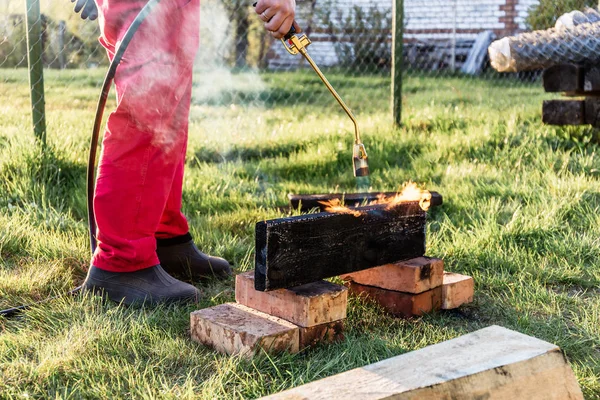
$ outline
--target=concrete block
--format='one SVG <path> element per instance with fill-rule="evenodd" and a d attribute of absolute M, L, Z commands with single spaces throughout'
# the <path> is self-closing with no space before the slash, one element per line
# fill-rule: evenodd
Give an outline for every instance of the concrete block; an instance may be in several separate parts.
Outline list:
<path fill-rule="evenodd" d="M 191 336 L 193 340 L 214 348 L 220 352 L 232 355 L 236 353 L 250 358 L 261 348 L 270 353 L 283 351 L 298 352 L 299 348 L 299 328 L 295 325 L 283 320 L 239 304 L 232 303 L 220 304 L 222 305 L 191 312 Z"/>
<path fill-rule="evenodd" d="M 362 285 L 374 286 L 379 288 L 409 293 L 421 293 L 442 285 L 444 264 L 442 259 L 427 257 L 418 257 L 410 260 L 380 266 L 340 276 L 343 280 L 350 280 Z"/>
<path fill-rule="evenodd" d="M 445 272 L 443 277 L 442 294 L 442 309 L 455 309 L 463 304 L 472 302 L 474 294 L 474 281 L 472 277 L 455 273 Z"/>
<path fill-rule="evenodd" d="M 441 309 L 442 299 L 442 286 L 420 293 L 415 294 L 389 290 L 379 288 L 360 284 L 350 281 L 349 286 L 350 290 L 353 294 L 366 297 L 373 300 L 379 304 L 389 313 L 398 316 L 406 317 L 419 316 L 425 313 Z"/>
<path fill-rule="evenodd" d="M 347 305 L 347 288 L 327 281 L 319 281 L 287 289 L 281 289 L 265 292 L 254 290 L 254 271 L 249 271 L 236 276 L 235 298 L 238 303 L 286 320 L 302 327 L 310 327 L 344 319 L 346 315 Z"/>

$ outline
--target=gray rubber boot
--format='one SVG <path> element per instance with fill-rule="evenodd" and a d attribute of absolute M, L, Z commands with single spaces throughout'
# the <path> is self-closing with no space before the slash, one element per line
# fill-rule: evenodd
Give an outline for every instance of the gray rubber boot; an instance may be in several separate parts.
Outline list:
<path fill-rule="evenodd" d="M 156 305 L 165 303 L 196 302 L 200 299 L 200 293 L 198 289 L 191 285 L 173 278 L 159 265 L 133 272 L 113 272 L 102 270 L 92 265 L 83 286 L 83 291 L 89 291 L 106 297 L 113 301 L 129 305 Z"/>
<path fill-rule="evenodd" d="M 170 239 L 157 239 L 157 254 L 163 268 L 170 274 L 186 281 L 196 281 L 212 277 L 223 278 L 230 276 L 232 273 L 231 265 L 224 258 L 210 256 L 202 252 L 197 248 L 189 234 Z"/>

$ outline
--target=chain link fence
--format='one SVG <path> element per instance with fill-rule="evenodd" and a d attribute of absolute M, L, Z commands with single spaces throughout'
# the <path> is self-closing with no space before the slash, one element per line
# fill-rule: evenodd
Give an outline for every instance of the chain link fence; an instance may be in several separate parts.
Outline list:
<path fill-rule="evenodd" d="M 482 87 L 489 83 L 490 92 L 530 84 L 539 77 L 539 71 L 517 74 L 499 74 L 490 68 L 486 49 L 492 40 L 549 24 L 564 11 L 591 4 L 589 0 L 573 0 L 566 2 L 555 0 L 404 0 L 404 59 L 403 72 L 405 85 L 404 102 L 410 104 L 412 91 L 417 90 L 423 78 L 434 79 L 437 90 L 445 91 L 459 78 L 467 87 L 471 81 Z M 219 106 L 235 104 L 244 106 L 279 107 L 311 106 L 329 94 L 323 90 L 313 90 L 312 79 L 318 85 L 317 77 L 305 70 L 309 67 L 301 57 L 288 55 L 281 43 L 267 35 L 248 1 L 236 0 L 203 0 L 201 7 L 201 44 L 197 64 L 195 103 Z M 392 0 L 375 1 L 357 0 L 297 0 L 297 19 L 312 42 L 308 50 L 353 109 L 388 111 L 390 102 L 389 82 L 392 59 Z M 50 105 L 64 95 L 78 90 L 82 81 L 98 89 L 108 62 L 105 52 L 98 42 L 99 31 L 97 22 L 83 21 L 72 10 L 72 4 L 67 0 L 41 0 L 41 61 L 44 68 L 46 88 L 52 95 L 45 101 Z M 0 0 L 0 86 L 17 101 L 29 100 L 28 77 L 26 7 L 21 0 Z M 361 104 L 361 96 L 365 90 L 377 92 L 376 104 Z M 272 82 L 284 80 L 293 90 L 273 86 Z M 49 127 L 58 123 L 50 114 L 46 119 Z M 479 101 L 486 102 L 485 95 Z"/>

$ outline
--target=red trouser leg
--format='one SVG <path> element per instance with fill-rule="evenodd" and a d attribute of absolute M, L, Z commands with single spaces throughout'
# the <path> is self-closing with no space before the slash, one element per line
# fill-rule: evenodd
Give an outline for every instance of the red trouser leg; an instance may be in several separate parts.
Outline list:
<path fill-rule="evenodd" d="M 117 108 L 108 118 L 101 159 L 99 164 L 94 203 L 97 225 L 98 246 L 91 263 L 102 269 L 119 272 L 129 272 L 159 264 L 156 254 L 156 235 L 167 237 L 187 233 L 187 223 L 180 211 L 184 156 L 186 144 L 193 63 L 198 44 L 199 0 L 162 0 L 140 27 L 132 40 L 116 73 Z M 116 45 L 146 1 L 130 0 L 99 0 L 99 21 L 102 34 L 100 40 L 112 58 Z"/>
<path fill-rule="evenodd" d="M 182 193 L 186 148 L 188 147 L 184 145 L 182 151 L 179 163 L 175 172 L 170 192 L 161 218 L 160 223 L 155 235 L 159 239 L 165 239 L 183 235 L 189 232 L 189 228 L 187 220 L 181 211 L 182 205 Z M 191 85 L 180 103 L 180 108 L 188 108 L 191 101 Z M 187 132 L 187 123 L 186 125 L 186 134 Z"/>

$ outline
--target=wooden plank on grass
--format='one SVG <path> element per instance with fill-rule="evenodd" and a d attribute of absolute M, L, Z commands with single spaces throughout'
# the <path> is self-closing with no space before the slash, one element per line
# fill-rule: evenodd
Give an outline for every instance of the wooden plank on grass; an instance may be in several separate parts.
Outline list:
<path fill-rule="evenodd" d="M 258 222 L 256 228 L 255 289 L 263 291 L 292 287 L 351 272 L 421 256 L 425 254 L 425 234 L 426 212 L 421 209 L 417 202 L 406 202 L 389 209 L 386 205 L 360 207 L 352 210 L 359 212 L 358 216 L 350 214 L 318 213 Z"/>
<path fill-rule="evenodd" d="M 553 344 L 498 326 L 492 326 L 457 338 L 311 383 L 264 398 L 274 400 L 309 399 L 359 399 L 363 400 L 396 399 L 541 399 L 547 400 L 584 399 L 573 373 L 560 349 Z"/>
<path fill-rule="evenodd" d="M 544 123 L 551 125 L 581 125 L 585 124 L 585 100 L 548 100 L 543 102 L 543 106 L 542 119 Z"/>

